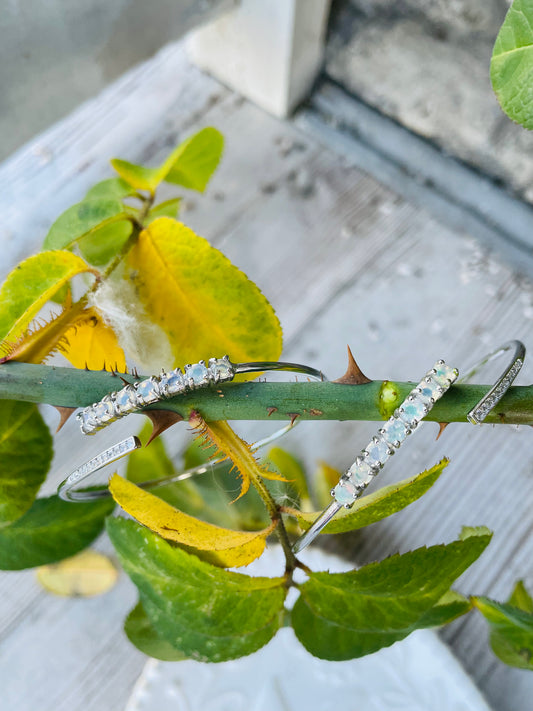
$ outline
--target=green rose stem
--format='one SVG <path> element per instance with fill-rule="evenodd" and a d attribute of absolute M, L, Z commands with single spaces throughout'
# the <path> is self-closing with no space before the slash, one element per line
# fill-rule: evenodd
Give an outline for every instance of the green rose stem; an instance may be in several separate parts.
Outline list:
<path fill-rule="evenodd" d="M 261 382 L 230 383 L 195 392 L 150 406 L 150 409 L 164 409 L 174 411 L 187 419 L 192 410 L 197 409 L 206 421 L 221 420 L 288 420 L 297 418 L 304 420 L 366 420 L 377 421 L 387 419 L 413 387 L 414 383 L 385 381 L 379 380 L 355 386 L 329 382 L 306 382 L 302 378 L 300 382 L 265 383 Z M 0 399 L 20 400 L 63 407 L 83 407 L 101 399 L 106 393 L 123 388 L 122 380 L 108 372 L 79 370 L 68 368 L 12 362 L 0 365 Z M 437 422 L 466 422 L 466 414 L 491 387 L 488 385 L 454 385 L 442 400 L 435 405 L 426 419 Z M 533 425 L 533 386 L 519 386 L 511 388 L 504 398 L 486 420 L 487 423 Z M 123 376 L 132 383 L 137 379 L 131 375 Z"/>

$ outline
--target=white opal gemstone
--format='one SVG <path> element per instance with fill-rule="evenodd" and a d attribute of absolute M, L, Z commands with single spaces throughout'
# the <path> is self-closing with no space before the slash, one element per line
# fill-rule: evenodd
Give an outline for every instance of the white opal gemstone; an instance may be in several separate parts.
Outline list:
<path fill-rule="evenodd" d="M 160 378 L 159 386 L 162 393 L 166 396 L 172 396 L 182 392 L 186 389 L 186 385 L 181 369 L 177 368 L 168 373 L 164 373 Z"/>
<path fill-rule="evenodd" d="M 351 481 L 343 479 L 337 484 L 332 492 L 336 501 L 344 506 L 351 506 L 357 497 L 359 492 L 356 486 Z"/>
<path fill-rule="evenodd" d="M 372 479 L 374 474 L 370 465 L 364 461 L 358 458 L 348 471 L 347 475 L 352 483 L 359 487 L 365 487 Z"/>
<path fill-rule="evenodd" d="M 457 375 L 456 371 L 452 367 L 448 366 L 444 363 L 439 362 L 435 364 L 434 369 L 435 373 L 431 373 L 431 378 L 443 387 L 447 387 L 456 379 Z"/>
<path fill-rule="evenodd" d="M 209 370 L 215 382 L 226 381 L 232 380 L 234 376 L 234 371 L 230 362 L 225 359 L 212 359 L 209 366 Z"/>
<path fill-rule="evenodd" d="M 438 399 L 442 394 L 442 388 L 437 382 L 433 381 L 431 377 L 428 377 L 419 384 L 418 388 L 419 392 L 419 396 L 424 403 L 429 404 Z"/>
<path fill-rule="evenodd" d="M 106 397 L 94 405 L 93 410 L 95 417 L 99 423 L 107 423 L 114 419 L 115 415 L 114 406 L 111 400 Z"/>
<path fill-rule="evenodd" d="M 128 385 L 116 393 L 115 398 L 115 408 L 119 414 L 126 414 L 132 411 L 136 405 L 136 392 L 134 386 Z"/>
<path fill-rule="evenodd" d="M 136 393 L 138 398 L 140 398 L 143 404 L 150 404 L 158 401 L 160 397 L 157 381 L 151 377 L 137 384 Z"/>
<path fill-rule="evenodd" d="M 377 467 L 384 464 L 390 456 L 389 453 L 390 446 L 382 439 L 378 439 L 377 441 L 372 441 L 366 448 L 365 461 L 373 467 Z"/>
<path fill-rule="evenodd" d="M 399 413 L 399 417 L 410 426 L 417 424 L 419 420 L 423 418 L 426 413 L 424 404 L 421 399 L 415 397 L 415 399 L 406 401 L 401 407 Z"/>
<path fill-rule="evenodd" d="M 407 434 L 407 428 L 405 423 L 396 418 L 392 417 L 388 421 L 383 427 L 383 438 L 387 443 L 392 445 L 403 442 Z"/>
<path fill-rule="evenodd" d="M 98 422 L 96 418 L 92 406 L 81 411 L 77 416 L 78 421 L 80 424 L 81 429 L 84 434 L 90 434 L 94 433 L 95 428 L 98 426 Z"/>
<path fill-rule="evenodd" d="M 192 381 L 193 387 L 201 387 L 210 383 L 209 371 L 206 366 L 201 363 L 197 363 L 186 368 L 185 377 L 190 381 Z"/>

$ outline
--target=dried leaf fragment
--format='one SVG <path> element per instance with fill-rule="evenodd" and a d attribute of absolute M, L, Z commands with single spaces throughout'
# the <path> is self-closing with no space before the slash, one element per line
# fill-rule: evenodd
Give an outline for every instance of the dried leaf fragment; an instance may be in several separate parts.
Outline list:
<path fill-rule="evenodd" d="M 85 597 L 103 594 L 114 586 L 118 578 L 117 570 L 109 558 L 102 554 L 91 550 L 86 550 L 56 564 L 46 565 L 37 569 L 36 574 L 37 580 L 45 590 L 57 595 L 75 597 Z"/>

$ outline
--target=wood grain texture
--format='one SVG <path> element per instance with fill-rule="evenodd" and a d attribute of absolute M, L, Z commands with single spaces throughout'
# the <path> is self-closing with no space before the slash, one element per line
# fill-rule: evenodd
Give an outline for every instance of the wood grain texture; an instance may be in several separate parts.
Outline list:
<path fill-rule="evenodd" d="M 223 164 L 204 197 L 187 196 L 184 220 L 246 271 L 272 301 L 284 326 L 286 359 L 311 363 L 334 379 L 345 371 L 347 342 L 366 375 L 416 381 L 440 356 L 462 368 L 505 339 L 519 338 L 532 348 L 533 285 L 490 256 L 468 235 L 444 226 L 425 210 L 384 187 L 328 147 L 326 140 L 264 114 L 189 66 L 180 46 L 166 49 L 0 166 L 0 202 L 4 229 L 2 271 L 39 246 L 48 226 L 60 211 L 82 197 L 92 183 L 110 174 L 106 161 L 114 155 L 155 165 L 178 139 L 204 125 L 216 125 L 228 138 Z M 452 540 L 463 524 L 486 524 L 496 532 L 490 548 L 457 585 L 461 591 L 505 598 L 518 576 L 533 584 L 532 555 L 533 466 L 530 429 L 450 426 L 436 443 L 437 425 L 428 423 L 393 459 L 380 476 L 379 486 L 424 469 L 448 454 L 453 462 L 431 492 L 406 510 L 357 534 L 327 542 L 354 561 L 364 562 L 421 545 Z M 119 631 L 135 596 L 127 579 L 104 597 L 91 600 L 56 600 L 38 589 L 31 572 L 0 575 L 0 642 L 2 706 L 7 711 L 115 711 L 122 708 L 144 661 Z M 448 628 L 442 633 L 497 710 L 529 711 L 533 681 L 527 673 L 508 669 L 492 657 L 481 620 L 475 615 Z M 305 423 L 294 430 L 283 444 L 301 456 L 312 469 L 320 457 L 343 470 L 376 431 L 375 423 Z M 70 421 L 57 437 L 54 472 L 43 491 L 48 491 L 96 446 L 93 439 L 85 443 Z M 141 418 L 133 416 L 97 436 L 102 448 L 140 426 Z M 170 449 L 177 453 L 185 433 L 179 426 L 168 440 Z M 262 423 L 242 428 L 249 437 L 266 434 Z M 530 383 L 533 369 L 528 360 L 518 383 Z"/>

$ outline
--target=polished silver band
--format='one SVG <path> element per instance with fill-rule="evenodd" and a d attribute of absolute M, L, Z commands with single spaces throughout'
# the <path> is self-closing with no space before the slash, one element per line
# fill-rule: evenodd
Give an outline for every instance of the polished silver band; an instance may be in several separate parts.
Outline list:
<path fill-rule="evenodd" d="M 526 350 L 524 344 L 518 340 L 510 340 L 485 356 L 469 369 L 457 382 L 458 384 L 468 382 L 483 368 L 489 363 L 506 354 L 511 354 L 510 361 L 490 390 L 467 414 L 467 419 L 473 424 L 481 424 L 492 410 L 502 399 L 514 381 L 522 367 L 525 358 Z"/>
<path fill-rule="evenodd" d="M 446 365 L 441 359 L 435 365 L 412 391 L 362 452 L 348 470 L 343 475 L 332 491 L 333 501 L 318 517 L 309 529 L 293 544 L 293 553 L 299 553 L 310 544 L 342 507 L 350 508 L 368 485 L 379 472 L 389 458 L 411 432 L 415 430 L 421 420 L 426 416 L 433 406 L 444 394 L 458 377 L 458 370 Z"/>
<path fill-rule="evenodd" d="M 233 364 L 227 355 L 222 358 L 211 358 L 207 364 L 202 360 L 197 363 L 185 365 L 183 371 L 179 368 L 129 384 L 120 390 L 106 395 L 98 402 L 84 408 L 76 416 L 83 434 L 92 435 L 119 419 L 140 410 L 147 405 L 222 383 L 232 381 L 238 374 L 269 371 L 285 371 L 304 374 L 318 380 L 326 380 L 321 371 L 305 365 L 292 363 L 267 361 Z"/>

